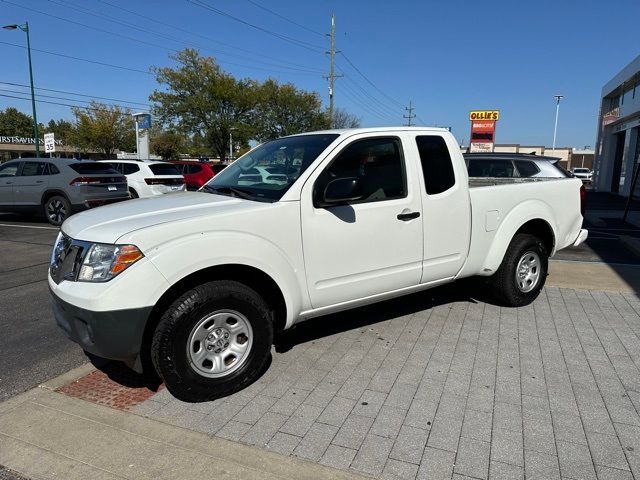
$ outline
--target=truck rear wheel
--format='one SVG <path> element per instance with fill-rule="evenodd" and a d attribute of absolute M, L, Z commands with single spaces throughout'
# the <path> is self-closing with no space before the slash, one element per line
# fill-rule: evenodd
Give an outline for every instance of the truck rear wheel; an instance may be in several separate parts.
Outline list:
<path fill-rule="evenodd" d="M 155 368 L 170 392 L 180 400 L 194 402 L 208 401 L 228 395 L 249 385 L 259 376 L 269 358 L 273 339 L 273 326 L 272 313 L 260 295 L 241 283 L 233 281 L 213 281 L 193 288 L 182 295 L 165 311 L 154 333 L 151 348 L 151 356 Z"/>
<path fill-rule="evenodd" d="M 544 286 L 548 270 L 548 254 L 542 241 L 534 235 L 528 234 L 516 234 L 512 240 L 500 266 L 494 275 L 490 277 L 489 282 L 493 295 L 499 303 L 506 306 L 517 307 L 527 305 L 535 300 Z"/>

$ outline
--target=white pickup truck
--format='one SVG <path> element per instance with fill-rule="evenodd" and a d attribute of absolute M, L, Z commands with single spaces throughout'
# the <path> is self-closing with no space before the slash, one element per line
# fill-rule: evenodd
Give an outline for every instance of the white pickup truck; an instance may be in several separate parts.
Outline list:
<path fill-rule="evenodd" d="M 434 287 L 463 277 L 485 276 L 501 305 L 522 306 L 534 300 L 544 285 L 549 257 L 558 250 L 585 241 L 588 232 L 581 228 L 581 181 L 575 178 L 531 179 L 474 179 L 470 185 L 463 157 L 453 136 L 445 130 L 432 128 L 371 128 L 311 133 L 283 138 L 260 145 L 226 168 L 199 191 L 134 200 L 81 213 L 65 221 L 54 247 L 48 276 L 56 320 L 70 338 L 95 355 L 126 362 L 136 370 L 155 370 L 175 397 L 188 401 L 204 401 L 241 389 L 254 380 L 269 357 L 275 333 L 310 318 Z M 261 175 L 247 175 L 258 167 Z"/>

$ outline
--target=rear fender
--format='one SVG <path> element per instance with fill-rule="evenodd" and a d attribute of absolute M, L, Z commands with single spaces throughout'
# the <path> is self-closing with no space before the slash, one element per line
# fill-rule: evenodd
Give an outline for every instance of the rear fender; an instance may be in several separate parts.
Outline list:
<path fill-rule="evenodd" d="M 542 220 L 546 222 L 553 233 L 554 240 L 555 239 L 557 230 L 555 224 L 553 212 L 549 205 L 539 200 L 529 200 L 520 204 L 510 211 L 499 226 L 490 249 L 485 258 L 483 264 L 481 271 L 487 274 L 492 274 L 498 269 L 503 259 L 509 245 L 518 230 L 529 221 L 536 220 Z M 554 246 L 549 255 L 555 254 L 555 240 Z"/>

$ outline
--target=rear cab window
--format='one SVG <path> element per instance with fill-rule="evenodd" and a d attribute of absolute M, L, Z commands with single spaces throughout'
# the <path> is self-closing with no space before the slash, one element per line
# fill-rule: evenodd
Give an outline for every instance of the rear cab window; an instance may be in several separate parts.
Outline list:
<path fill-rule="evenodd" d="M 158 164 L 153 164 L 148 166 L 154 175 L 163 176 L 181 176 L 180 172 L 176 166 L 171 164 L 156 163 Z"/>
<path fill-rule="evenodd" d="M 443 137 L 436 135 L 421 135 L 416 137 L 416 141 L 420 157 L 427 195 L 433 195 L 447 191 L 455 185 L 455 175 L 449 150 Z"/>

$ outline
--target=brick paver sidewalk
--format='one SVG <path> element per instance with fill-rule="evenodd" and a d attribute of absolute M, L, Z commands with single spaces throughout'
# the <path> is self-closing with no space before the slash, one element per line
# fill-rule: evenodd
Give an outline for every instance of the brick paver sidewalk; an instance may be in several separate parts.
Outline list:
<path fill-rule="evenodd" d="M 138 413 L 191 429 L 382 478 L 418 479 L 462 478 L 519 479 L 627 479 L 640 476 L 640 298 L 635 295 L 546 288 L 533 306 L 517 309 L 502 308 L 457 296 L 455 284 L 450 290 L 428 292 L 343 314 L 312 320 L 285 335 L 269 369 L 257 383 L 234 395 L 214 402 L 195 404 L 181 403 L 164 390 L 134 409 Z"/>

